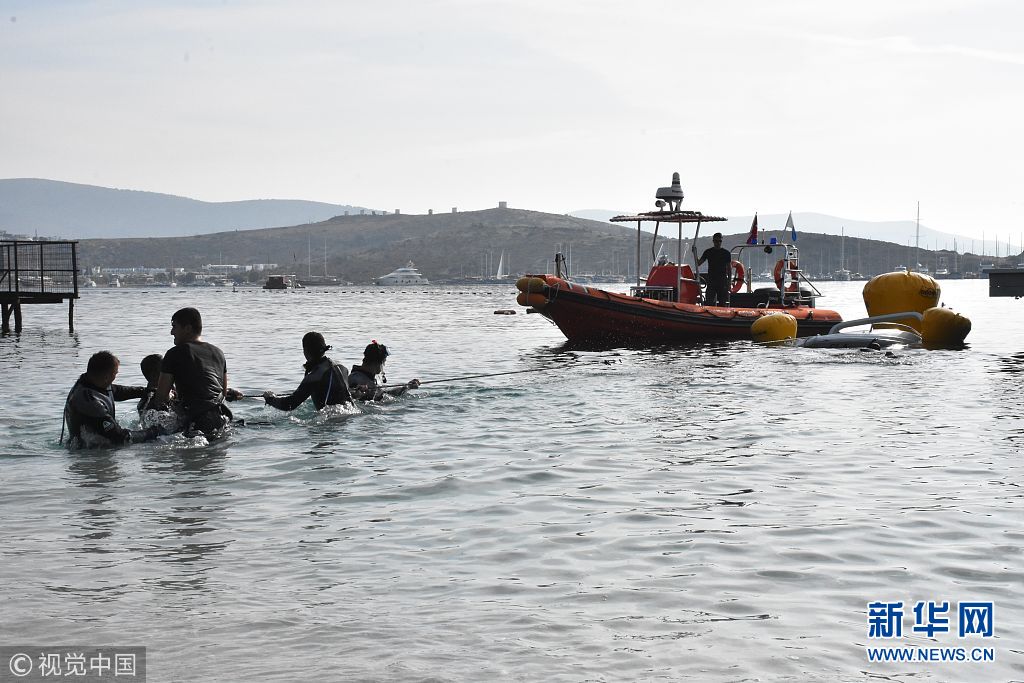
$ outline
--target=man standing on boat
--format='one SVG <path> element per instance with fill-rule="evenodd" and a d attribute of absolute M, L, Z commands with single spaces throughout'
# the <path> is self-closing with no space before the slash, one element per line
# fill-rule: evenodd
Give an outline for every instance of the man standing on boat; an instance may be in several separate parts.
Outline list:
<path fill-rule="evenodd" d="M 732 257 L 730 251 L 722 247 L 723 236 L 719 231 L 712 236 L 713 246 L 704 251 L 697 263 L 698 267 L 707 261 L 708 267 L 706 278 L 705 305 L 710 306 L 729 306 L 730 274 Z"/>

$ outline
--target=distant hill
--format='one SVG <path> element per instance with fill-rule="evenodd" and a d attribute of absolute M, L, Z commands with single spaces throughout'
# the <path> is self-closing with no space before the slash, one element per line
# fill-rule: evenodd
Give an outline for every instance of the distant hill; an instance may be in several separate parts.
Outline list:
<path fill-rule="evenodd" d="M 194 269 L 213 263 L 241 264 L 278 263 L 277 273 L 322 275 L 326 273 L 350 282 L 365 283 L 411 261 L 432 281 L 484 276 L 493 277 L 503 251 L 510 274 L 553 272 L 553 256 L 558 249 L 571 258 L 572 272 L 636 277 L 636 227 L 592 221 L 567 215 L 501 208 L 480 211 L 426 215 L 341 215 L 319 223 L 257 230 L 240 230 L 187 237 L 86 240 L 80 243 L 79 264 L 83 267 L 184 267 Z M 913 263 L 914 250 L 901 243 L 801 232 L 798 239 L 803 269 L 810 274 L 831 273 L 843 262 L 848 269 L 870 275 Z M 920 263 L 934 269 L 944 260 L 948 269 L 977 270 L 981 258 L 920 249 Z M 768 253 L 760 248 L 747 251 L 747 264 L 758 272 L 772 269 L 780 253 Z M 645 274 L 653 258 L 649 235 L 644 236 L 641 247 L 641 271 Z M 674 257 L 678 247 L 673 239 L 659 239 L 657 247 Z M 725 247 L 743 243 L 747 225 L 742 232 L 726 234 Z M 710 226 L 697 246 L 698 252 L 709 246 Z"/>
<path fill-rule="evenodd" d="M 625 266 L 626 256 L 635 248 L 635 233 L 628 228 L 566 216 L 514 209 L 491 209 L 482 211 L 421 215 L 341 215 L 319 223 L 257 230 L 241 230 L 188 237 L 85 240 L 80 243 L 79 263 L 84 267 L 174 266 L 195 268 L 212 263 L 246 264 L 257 263 L 278 263 L 282 273 L 323 275 L 324 271 L 324 250 L 326 245 L 328 274 L 355 282 L 367 282 L 411 261 L 431 280 L 495 275 L 502 250 L 511 273 L 548 271 L 556 249 L 571 250 L 579 265 L 591 268 Z"/>
<path fill-rule="evenodd" d="M 916 226 L 914 221 L 891 221 L 873 222 L 856 220 L 809 212 L 792 214 L 798 233 L 809 232 L 839 236 L 844 229 L 847 237 L 886 241 L 901 244 L 914 243 Z M 920 246 L 930 249 L 953 249 L 955 240 L 958 251 L 963 252 L 971 250 L 973 242 L 975 251 L 981 252 L 982 243 L 974 238 L 946 233 L 933 230 L 922 224 L 920 228 Z M 757 217 L 760 231 L 771 231 L 775 234 L 781 233 L 789 214 L 762 214 Z M 725 233 L 749 232 L 753 216 L 730 217 L 727 222 L 716 224 L 716 229 Z M 598 221 L 607 221 L 612 217 L 630 212 L 591 209 L 572 211 L 571 215 Z M 988 245 L 990 254 L 994 248 L 994 243 L 990 241 Z"/>
<path fill-rule="evenodd" d="M 142 236 L 151 237 L 193 235 L 236 229 L 263 228 L 321 221 L 347 212 L 359 214 L 359 207 L 308 201 L 271 199 L 213 203 L 158 193 L 116 189 L 42 179 L 0 179 L 0 229 L 13 234 L 39 235 L 75 239 Z"/>
<path fill-rule="evenodd" d="M 617 212 L 585 211 L 586 217 L 505 208 L 429 215 L 361 214 L 359 207 L 293 200 L 264 200 L 212 203 L 155 193 L 113 189 L 46 180 L 0 179 L 0 231 L 81 240 L 78 263 L 83 267 L 183 267 L 196 270 L 207 264 L 279 263 L 278 273 L 330 275 L 361 284 L 412 261 L 432 281 L 473 277 L 493 277 L 502 253 L 512 274 L 553 271 L 553 254 L 560 249 L 570 260 L 572 272 L 635 277 L 637 265 L 635 225 L 604 222 Z M 934 253 L 933 248 L 952 247 L 952 238 L 923 227 L 919 257 L 907 245 L 913 238 L 913 222 L 870 223 L 808 213 L 795 215 L 802 263 L 808 273 L 831 273 L 841 265 L 869 276 L 919 259 L 925 266 L 975 271 L 981 258 Z M 715 229 L 724 233 L 729 247 L 743 242 L 752 217 L 739 217 L 705 226 L 697 250 L 703 250 Z M 784 215 L 759 215 L 762 236 L 783 237 Z M 759 271 L 772 269 L 778 254 L 749 253 L 748 264 Z M 663 230 L 657 247 L 676 255 L 675 229 Z M 643 237 L 640 270 L 645 273 L 653 258 L 649 237 Z M 961 252 L 971 249 L 967 239 L 957 241 Z M 845 242 L 837 236 L 842 225 L 847 229 Z"/>

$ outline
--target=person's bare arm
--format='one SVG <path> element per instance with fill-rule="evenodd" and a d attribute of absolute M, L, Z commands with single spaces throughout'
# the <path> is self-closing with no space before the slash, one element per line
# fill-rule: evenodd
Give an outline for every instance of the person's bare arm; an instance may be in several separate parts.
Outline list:
<path fill-rule="evenodd" d="M 166 405 L 169 399 L 171 388 L 174 382 L 174 375 L 165 372 L 161 372 L 158 381 L 156 391 L 153 398 L 153 403 L 159 406 Z"/>
<path fill-rule="evenodd" d="M 223 384 L 225 395 L 225 400 L 232 401 L 245 397 L 243 393 L 235 389 L 229 389 L 227 372 L 224 373 L 223 380 Z"/>

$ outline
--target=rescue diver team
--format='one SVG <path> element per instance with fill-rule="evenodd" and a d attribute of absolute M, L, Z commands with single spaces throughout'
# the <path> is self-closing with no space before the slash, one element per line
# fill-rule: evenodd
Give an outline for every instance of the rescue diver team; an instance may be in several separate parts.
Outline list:
<path fill-rule="evenodd" d="M 141 367 L 148 384 L 144 387 L 114 384 L 120 365 L 118 358 L 108 351 L 100 351 L 89 359 L 86 372 L 74 384 L 66 401 L 64 415 L 72 447 L 101 447 L 149 440 L 177 431 L 214 437 L 230 422 L 232 415 L 224 402 L 244 398 L 243 393 L 229 387 L 225 357 L 219 348 L 201 339 L 202 319 L 198 309 L 188 307 L 176 311 L 171 317 L 171 332 L 175 345 L 163 355 L 153 354 L 143 359 Z M 293 410 L 311 396 L 318 411 L 327 405 L 351 405 L 354 400 L 379 402 L 385 395 L 396 396 L 420 385 L 418 378 L 398 387 L 385 389 L 384 365 L 389 354 L 387 347 L 374 341 L 365 348 L 362 363 L 353 367 L 351 372 L 325 355 L 331 348 L 319 332 L 308 332 L 302 339 L 305 375 L 295 391 L 286 396 L 278 396 L 269 390 L 262 395 L 267 405 L 283 410 Z M 156 426 L 130 431 L 118 425 L 115 415 L 115 402 L 139 398 L 139 414 L 151 409 L 173 411 L 178 418 L 176 430 Z"/>

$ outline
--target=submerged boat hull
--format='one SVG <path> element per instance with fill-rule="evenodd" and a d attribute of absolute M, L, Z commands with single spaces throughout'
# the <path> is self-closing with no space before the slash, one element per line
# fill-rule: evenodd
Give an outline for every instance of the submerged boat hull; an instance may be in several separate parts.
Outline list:
<path fill-rule="evenodd" d="M 842 319 L 836 311 L 800 306 L 765 308 L 718 307 L 639 298 L 586 286 L 547 275 L 534 277 L 545 281 L 542 291 L 530 294 L 529 305 L 553 322 L 572 343 L 594 344 L 617 343 L 687 343 L 711 340 L 752 339 L 751 324 L 765 315 L 782 311 L 793 315 L 797 322 L 797 335 L 802 337 L 826 333 Z"/>

